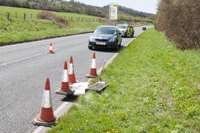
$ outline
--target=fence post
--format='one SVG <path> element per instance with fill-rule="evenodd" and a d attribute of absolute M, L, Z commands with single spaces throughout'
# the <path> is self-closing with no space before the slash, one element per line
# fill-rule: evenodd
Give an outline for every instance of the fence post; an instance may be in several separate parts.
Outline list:
<path fill-rule="evenodd" d="M 7 12 L 7 20 L 10 21 L 10 14 L 11 13 Z"/>
<path fill-rule="evenodd" d="M 24 13 L 24 22 L 26 19 L 26 13 Z"/>
<path fill-rule="evenodd" d="M 16 11 L 15 13 L 15 17 L 18 18 L 18 15 Z"/>
<path fill-rule="evenodd" d="M 64 16 L 65 23 L 66 25 L 68 20 L 67 17 Z"/>
<path fill-rule="evenodd" d="M 69 20 L 65 19 L 65 25 L 68 25 L 68 21 Z"/>

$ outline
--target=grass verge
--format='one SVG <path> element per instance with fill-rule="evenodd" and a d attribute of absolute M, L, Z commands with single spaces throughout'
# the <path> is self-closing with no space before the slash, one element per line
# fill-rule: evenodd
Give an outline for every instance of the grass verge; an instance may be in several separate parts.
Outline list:
<path fill-rule="evenodd" d="M 61 36 L 91 31 L 94 30 L 97 26 L 102 24 L 102 22 L 96 17 L 86 15 L 82 15 L 73 13 L 68 13 L 54 12 L 55 16 L 60 16 L 68 21 L 68 25 L 64 27 L 61 27 L 53 21 L 38 18 L 38 14 L 41 13 L 41 10 L 35 10 L 31 9 L 19 8 L 0 6 L 0 46 L 3 45 L 10 44 L 18 42 L 22 42 L 26 41 L 35 40 L 52 37 Z"/>
<path fill-rule="evenodd" d="M 145 133 L 150 132 L 154 133 L 158 132 L 169 133 L 167 132 L 176 133 L 195 133 L 200 132 L 200 55 L 199 51 L 182 51 L 178 50 L 167 40 L 163 34 L 153 30 L 149 30 L 137 38 L 128 48 L 124 49 L 111 65 L 106 70 L 102 75 L 105 80 L 109 81 L 110 85 L 101 95 L 90 91 L 86 96 L 81 97 L 76 105 L 67 115 L 60 120 L 57 126 L 52 129 L 49 133 L 100 133 L 104 132 L 109 133 L 131 133 L 138 132 Z"/>

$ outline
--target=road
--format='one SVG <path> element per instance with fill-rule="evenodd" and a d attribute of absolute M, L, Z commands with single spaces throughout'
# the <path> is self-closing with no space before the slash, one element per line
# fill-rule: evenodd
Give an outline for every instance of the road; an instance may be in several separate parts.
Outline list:
<path fill-rule="evenodd" d="M 0 133 L 17 133 L 32 132 L 36 127 L 31 124 L 32 119 L 36 116 L 40 108 L 42 96 L 42 91 L 44 86 L 44 82 L 47 77 L 49 77 L 51 81 L 52 93 L 53 105 L 54 111 L 62 102 L 63 96 L 59 96 L 54 93 L 60 85 L 61 77 L 63 69 L 63 64 L 65 60 L 72 56 L 74 57 L 75 67 L 75 71 L 79 81 L 86 81 L 85 76 L 89 70 L 90 63 L 91 51 L 87 49 L 88 39 L 90 34 L 84 34 L 80 35 L 77 35 L 65 37 L 50 39 L 39 41 L 24 43 L 13 45 L 8 46 L 0 47 L 0 103 Z M 97 67 L 101 67 L 103 63 L 112 57 L 115 53 L 109 52 L 97 51 Z M 56 54 L 50 56 L 47 52 L 49 42 L 53 42 L 56 49 Z M 138 35 L 142 32 L 141 28 L 136 28 L 136 35 Z M 123 45 L 126 45 L 131 39 L 123 39 Z"/>

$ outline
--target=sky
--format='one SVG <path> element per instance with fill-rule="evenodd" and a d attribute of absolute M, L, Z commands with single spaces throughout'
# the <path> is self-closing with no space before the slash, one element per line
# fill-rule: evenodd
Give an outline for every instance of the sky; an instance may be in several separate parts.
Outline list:
<path fill-rule="evenodd" d="M 74 0 L 76 1 L 80 1 L 80 2 L 92 5 L 99 6 L 103 6 L 107 5 L 111 3 L 113 3 L 128 7 L 129 8 L 135 9 L 136 10 L 150 13 L 154 13 L 155 14 L 157 10 L 157 5 L 158 7 L 159 0 Z"/>

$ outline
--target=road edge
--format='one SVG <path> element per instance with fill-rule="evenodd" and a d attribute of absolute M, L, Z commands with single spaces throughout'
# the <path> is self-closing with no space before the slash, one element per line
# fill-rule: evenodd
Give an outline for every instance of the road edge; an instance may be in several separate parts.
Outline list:
<path fill-rule="evenodd" d="M 63 102 L 56 110 L 55 112 L 54 112 L 57 119 L 61 119 L 59 118 L 62 117 L 65 113 L 66 115 L 73 106 L 75 104 L 71 102 Z M 120 52 L 116 53 L 103 65 L 105 66 L 101 66 L 98 70 L 97 72 L 99 76 L 103 71 L 103 70 L 107 68 L 114 60 L 120 53 Z M 40 126 L 36 128 L 32 133 L 45 133 L 52 128 L 50 127 L 48 127 Z M 128 47 L 131 43 L 132 41 L 136 39 L 137 38 L 132 38 L 127 44 L 125 47 Z M 90 80 L 89 78 L 88 82 Z"/>
<path fill-rule="evenodd" d="M 71 33 L 63 35 L 52 36 L 41 38 L 28 40 L 24 41 L 13 42 L 2 44 L 4 43 L 0 44 L 0 47 L 8 46 L 15 45 L 20 45 L 20 43 L 24 44 L 22 43 L 27 43 L 36 41 L 40 41 L 49 39 L 53 39 L 63 37 L 68 37 L 76 35 L 80 35 L 95 32 L 93 30 L 89 31 L 88 31 L 76 33 L 73 33 L 69 34 Z"/>

